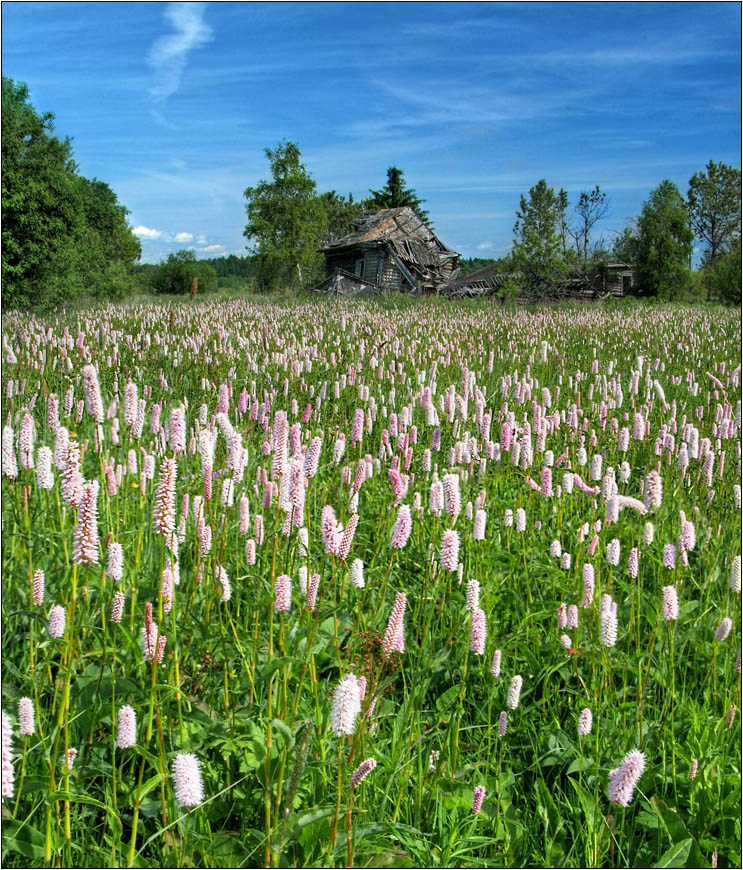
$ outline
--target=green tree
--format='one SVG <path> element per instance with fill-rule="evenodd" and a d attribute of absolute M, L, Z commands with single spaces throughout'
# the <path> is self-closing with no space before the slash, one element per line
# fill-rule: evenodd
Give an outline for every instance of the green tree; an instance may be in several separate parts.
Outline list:
<path fill-rule="evenodd" d="M 396 208 L 408 206 L 430 227 L 428 212 L 420 207 L 425 200 L 421 200 L 415 191 L 405 186 L 404 172 L 395 166 L 390 166 L 387 171 L 387 182 L 381 190 L 370 190 L 371 196 L 366 200 L 365 204 L 368 209 Z"/>
<path fill-rule="evenodd" d="M 557 193 L 543 179 L 530 189 L 528 199 L 522 195 L 514 229 L 515 240 L 511 255 L 511 266 L 516 278 L 526 292 L 538 298 L 560 292 L 568 269 L 562 250 L 562 218 L 565 206 L 563 192 Z"/>
<path fill-rule="evenodd" d="M 634 225 L 627 225 L 621 232 L 617 234 L 612 247 L 612 257 L 625 263 L 631 264 L 635 264 L 638 254 L 638 243 L 639 239 L 637 230 Z"/>
<path fill-rule="evenodd" d="M 693 249 L 694 234 L 689 225 L 689 216 L 683 197 L 674 183 L 665 179 L 649 196 L 637 221 L 638 230 L 637 251 L 635 261 L 638 285 L 643 294 L 656 296 L 661 299 L 668 300 L 684 296 L 689 288 L 691 280 L 690 266 Z"/>
<path fill-rule="evenodd" d="M 69 138 L 62 141 L 53 135 L 53 113 L 39 114 L 30 103 L 28 87 L 3 76 L 2 85 L 2 264 L 5 306 L 26 307 L 37 302 L 53 302 L 72 294 L 71 286 L 76 256 L 75 241 L 83 229 L 83 218 L 78 208 L 79 201 Z"/>
<path fill-rule="evenodd" d="M 141 255 L 141 244 L 131 231 L 126 218 L 129 211 L 119 203 L 116 194 L 106 183 L 77 175 L 76 179 L 82 215 L 84 219 L 84 228 L 79 242 L 76 269 L 82 290 L 97 296 L 120 297 L 126 293 L 129 281 L 128 276 Z"/>
<path fill-rule="evenodd" d="M 270 164 L 272 180 L 261 180 L 256 186 L 245 189 L 246 208 L 248 221 L 243 234 L 246 238 L 254 240 L 252 251 L 257 254 L 263 287 L 270 287 L 288 283 L 291 292 L 321 274 L 322 258 L 317 251 L 327 233 L 327 213 L 316 193 L 316 184 L 301 161 L 299 148 L 293 142 L 282 142 L 274 150 L 264 149 Z"/>
<path fill-rule="evenodd" d="M 52 304 L 86 293 L 118 297 L 128 290 L 133 266 L 140 256 L 140 245 L 126 222 L 126 209 L 118 203 L 114 192 L 103 182 L 87 179 L 77 173 L 69 139 L 61 140 L 54 136 L 53 113 L 39 114 L 30 102 L 27 85 L 2 77 L 2 243 L 3 301 L 6 306 L 19 307 Z"/>
<path fill-rule="evenodd" d="M 702 274 L 702 280 L 707 294 L 707 298 L 740 305 L 741 301 L 741 238 L 738 236 L 733 238 L 724 252 L 718 254 L 713 262 L 708 264 Z"/>
<path fill-rule="evenodd" d="M 323 243 L 329 242 L 342 237 L 353 231 L 356 218 L 365 211 L 364 203 L 355 201 L 351 193 L 347 199 L 333 190 L 322 194 L 318 197 L 325 211 L 327 219 L 327 227 Z"/>
<path fill-rule="evenodd" d="M 190 292 L 194 278 L 198 279 L 198 293 L 210 292 L 216 289 L 218 280 L 216 270 L 207 263 L 198 261 L 195 252 L 191 249 L 183 249 L 169 255 L 167 259 L 159 264 L 155 273 L 149 278 L 153 290 L 157 293 L 186 294 Z"/>
<path fill-rule="evenodd" d="M 704 172 L 694 174 L 689 182 L 687 201 L 690 223 L 695 235 L 705 247 L 704 258 L 704 265 L 713 265 L 717 258 L 729 248 L 734 239 L 741 237 L 741 171 L 725 164 L 710 161 Z"/>

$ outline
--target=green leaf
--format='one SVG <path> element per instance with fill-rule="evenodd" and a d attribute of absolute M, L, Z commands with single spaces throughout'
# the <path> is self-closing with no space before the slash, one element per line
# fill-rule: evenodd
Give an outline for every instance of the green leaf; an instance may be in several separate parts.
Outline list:
<path fill-rule="evenodd" d="M 687 838 L 681 842 L 673 845 L 663 854 L 656 865 L 659 868 L 677 868 L 685 866 L 693 843 L 693 838 Z"/>
<path fill-rule="evenodd" d="M 592 758 L 585 757 L 581 759 L 580 756 L 572 762 L 567 769 L 566 773 L 569 774 L 577 772 L 581 770 L 585 771 L 589 769 L 593 766 L 594 762 Z"/>
<path fill-rule="evenodd" d="M 258 669 L 255 678 L 255 685 L 268 680 L 279 668 L 288 663 L 301 662 L 301 660 L 295 657 L 278 657 L 273 659 L 265 665 Z"/>
<path fill-rule="evenodd" d="M 443 712 L 449 708 L 460 691 L 460 686 L 452 686 L 443 693 L 436 701 L 436 706 L 438 711 Z"/>
<path fill-rule="evenodd" d="M 112 811 L 112 809 L 101 802 L 88 796 L 60 791 L 51 792 L 47 797 L 47 801 L 53 803 L 56 801 L 64 801 L 72 803 L 82 803 L 96 806 L 105 811 Z"/>
<path fill-rule="evenodd" d="M 326 818 L 333 814 L 333 808 L 322 808 L 305 814 L 297 818 L 295 822 L 296 827 L 300 829 L 319 820 Z"/>
<path fill-rule="evenodd" d="M 15 820 L 3 820 L 2 833 L 3 854 L 9 851 L 16 851 L 29 858 L 43 858 L 45 841 L 41 832 L 26 823 Z"/>
<path fill-rule="evenodd" d="M 160 784 L 161 780 L 165 778 L 162 774 L 156 774 L 148 780 L 145 783 L 140 794 L 140 800 L 153 789 Z"/>
<path fill-rule="evenodd" d="M 690 840 L 690 851 L 688 858 L 690 866 L 699 867 L 704 866 L 706 862 L 695 839 L 678 813 L 663 801 L 654 796 L 650 799 L 650 804 L 657 814 L 660 824 L 672 843 L 684 842 L 686 838 Z"/>
<path fill-rule="evenodd" d="M 290 727 L 280 719 L 274 718 L 272 722 L 273 727 L 282 735 L 287 749 L 292 749 L 294 745 L 295 741 L 294 735 Z"/>

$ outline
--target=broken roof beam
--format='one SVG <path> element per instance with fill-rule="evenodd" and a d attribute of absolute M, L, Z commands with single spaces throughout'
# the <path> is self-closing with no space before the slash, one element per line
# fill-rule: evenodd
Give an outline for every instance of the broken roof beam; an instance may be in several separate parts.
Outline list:
<path fill-rule="evenodd" d="M 397 255 L 391 245 L 387 245 L 386 248 L 391 258 L 395 264 L 400 270 L 403 276 L 415 291 L 417 289 L 418 283 Z"/>

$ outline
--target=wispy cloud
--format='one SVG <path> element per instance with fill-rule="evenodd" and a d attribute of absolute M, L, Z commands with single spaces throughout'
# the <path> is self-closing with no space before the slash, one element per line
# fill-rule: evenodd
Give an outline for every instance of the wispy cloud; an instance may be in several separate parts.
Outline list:
<path fill-rule="evenodd" d="M 158 38 L 151 47 L 147 61 L 154 73 L 154 83 L 150 89 L 150 94 L 160 102 L 175 93 L 179 88 L 190 51 L 211 41 L 213 37 L 212 29 L 203 21 L 206 3 L 175 2 L 168 5 L 164 14 L 165 19 L 175 30 Z"/>

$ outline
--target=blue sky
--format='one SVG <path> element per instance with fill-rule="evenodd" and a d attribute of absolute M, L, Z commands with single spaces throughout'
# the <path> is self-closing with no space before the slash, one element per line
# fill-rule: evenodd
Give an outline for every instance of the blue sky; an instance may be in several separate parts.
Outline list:
<path fill-rule="evenodd" d="M 501 256 L 509 250 L 519 197 L 543 177 L 557 189 L 564 186 L 575 203 L 580 191 L 598 184 L 609 194 L 612 212 L 601 228 L 608 238 L 638 214 L 651 189 L 668 177 L 685 193 L 689 178 L 711 159 L 741 166 L 740 7 L 739 3 L 43 3 L 5 2 L 2 6 L 3 74 L 28 83 L 36 109 L 55 112 L 58 136 L 71 135 L 81 173 L 108 182 L 126 206 L 143 246 L 143 260 L 154 261 L 181 247 L 194 247 L 201 257 L 245 252 L 245 188 L 269 175 L 264 150 L 285 139 L 296 142 L 319 190 L 333 190 L 359 198 L 385 183 L 387 166 L 396 164 L 424 200 L 441 240 L 466 256 Z"/>

